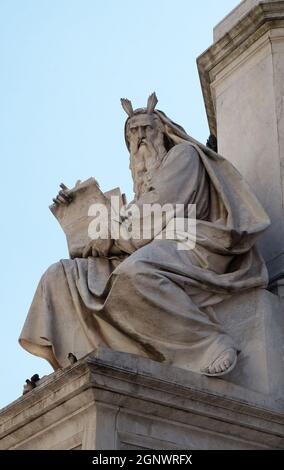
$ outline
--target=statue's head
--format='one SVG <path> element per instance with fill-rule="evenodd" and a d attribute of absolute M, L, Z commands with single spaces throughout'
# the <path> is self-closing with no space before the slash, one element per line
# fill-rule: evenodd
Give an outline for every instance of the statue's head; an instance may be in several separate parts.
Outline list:
<path fill-rule="evenodd" d="M 138 197 L 143 190 L 147 190 L 147 184 L 146 180 L 159 165 L 166 154 L 168 149 L 165 140 L 164 125 L 158 114 L 154 109 L 158 101 L 155 92 L 148 98 L 147 107 L 134 110 L 130 101 L 126 99 L 121 99 L 122 105 L 128 116 L 125 126 L 125 135 L 126 143 L 130 153 L 130 167 L 134 182 L 134 191 Z"/>
<path fill-rule="evenodd" d="M 148 99 L 146 108 L 139 108 L 134 111 L 131 102 L 127 99 L 121 99 L 122 106 L 128 116 L 125 125 L 125 139 L 127 147 L 130 153 L 130 167 L 134 182 L 134 191 L 137 196 L 148 190 L 151 182 L 151 175 L 160 165 L 167 152 L 174 146 L 181 143 L 189 142 L 200 147 L 208 155 L 214 157 L 215 153 L 208 148 L 198 142 L 186 133 L 183 127 L 168 118 L 166 114 L 159 110 L 155 109 L 158 102 L 155 92 Z"/>
<path fill-rule="evenodd" d="M 139 108 L 133 111 L 132 102 L 126 99 L 121 99 L 122 106 L 128 115 L 128 118 L 125 125 L 125 133 L 126 143 L 130 153 L 132 153 L 140 148 L 148 146 L 155 143 L 159 139 L 160 141 L 163 133 L 163 125 L 157 114 L 155 114 L 155 107 L 158 101 L 155 92 L 148 98 L 147 107 L 145 108 Z"/>

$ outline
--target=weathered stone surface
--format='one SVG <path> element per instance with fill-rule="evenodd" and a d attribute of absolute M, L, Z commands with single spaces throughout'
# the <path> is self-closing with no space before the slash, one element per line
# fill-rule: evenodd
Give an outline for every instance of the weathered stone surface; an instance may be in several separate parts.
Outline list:
<path fill-rule="evenodd" d="M 0 411 L 0 449 L 186 449 L 277 449 L 284 447 L 284 403 L 280 400 L 273 400 L 268 396 L 249 391 L 243 388 L 216 378 L 209 378 L 132 355 L 102 348 L 97 353 L 43 379 L 37 388 Z"/>
<path fill-rule="evenodd" d="M 264 289 L 254 289 L 237 295 L 215 307 L 218 320 L 225 325 L 225 328 L 234 339 L 241 352 L 239 356 L 237 365 L 233 371 L 226 376 L 226 381 L 239 385 L 245 388 L 263 393 L 275 398 L 284 398 L 284 363 L 283 358 L 284 348 L 284 307 L 283 298 L 273 294 Z"/>
<path fill-rule="evenodd" d="M 214 42 L 216 42 L 232 29 L 235 25 L 255 7 L 258 6 L 261 0 L 242 0 L 238 6 L 234 9 L 221 21 L 215 26 L 214 31 Z M 279 0 L 269 0 L 270 3 L 279 3 Z"/>
<path fill-rule="evenodd" d="M 283 194 L 284 174 L 283 170 L 284 166 L 283 153 L 284 144 L 283 119 L 284 39 L 284 1 L 244 1 L 215 29 L 216 42 L 203 54 L 197 59 L 209 123 L 212 132 L 218 135 L 218 151 L 235 165 L 248 181 L 270 216 L 272 224 L 260 241 L 259 245 L 267 263 L 271 281 L 281 278 L 284 274 L 284 240 L 278 235 L 284 231 L 284 199 Z"/>

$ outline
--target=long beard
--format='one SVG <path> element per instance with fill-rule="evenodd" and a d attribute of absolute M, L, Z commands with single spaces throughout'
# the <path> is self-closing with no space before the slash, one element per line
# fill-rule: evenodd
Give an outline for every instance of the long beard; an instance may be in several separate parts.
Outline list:
<path fill-rule="evenodd" d="M 137 200 L 141 195 L 149 190 L 151 186 L 151 178 L 153 174 L 159 167 L 167 152 L 164 145 L 163 139 L 159 138 L 153 142 L 148 140 L 145 144 L 138 146 L 137 142 L 130 147 L 130 167 L 134 184 L 134 192 Z"/>

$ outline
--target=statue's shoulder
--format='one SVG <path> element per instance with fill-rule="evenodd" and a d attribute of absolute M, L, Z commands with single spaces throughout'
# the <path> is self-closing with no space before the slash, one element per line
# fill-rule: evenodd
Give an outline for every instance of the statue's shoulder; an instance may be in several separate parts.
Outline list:
<path fill-rule="evenodd" d="M 193 160 L 197 160 L 199 159 L 199 155 L 197 151 L 194 147 L 190 142 L 184 142 L 177 144 L 171 148 L 166 157 L 168 161 L 168 162 L 176 159 L 177 158 L 181 159 L 181 158 Z"/>

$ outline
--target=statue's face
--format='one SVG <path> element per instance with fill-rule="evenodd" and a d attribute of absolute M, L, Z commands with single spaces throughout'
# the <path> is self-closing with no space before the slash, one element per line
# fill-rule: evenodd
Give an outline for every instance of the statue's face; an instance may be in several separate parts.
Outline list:
<path fill-rule="evenodd" d="M 147 180 L 145 180 L 146 174 L 149 176 L 151 172 L 155 171 L 158 167 L 166 153 L 164 142 L 163 126 L 158 117 L 153 114 L 139 114 L 129 119 L 127 126 L 127 138 L 129 142 L 130 152 L 130 166 L 134 182 L 134 189 L 136 196 L 138 196 L 147 190 Z"/>
<path fill-rule="evenodd" d="M 143 146 L 147 148 L 155 146 L 156 143 L 160 143 L 162 139 L 163 135 L 160 124 L 155 116 L 146 114 L 141 114 L 130 118 L 128 125 L 127 136 L 129 141 L 131 153 L 136 152 L 142 150 Z"/>

